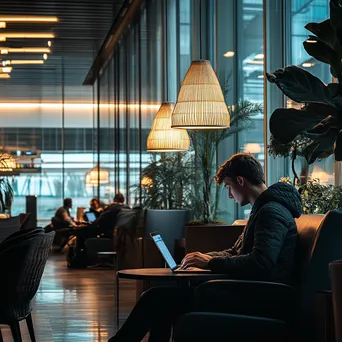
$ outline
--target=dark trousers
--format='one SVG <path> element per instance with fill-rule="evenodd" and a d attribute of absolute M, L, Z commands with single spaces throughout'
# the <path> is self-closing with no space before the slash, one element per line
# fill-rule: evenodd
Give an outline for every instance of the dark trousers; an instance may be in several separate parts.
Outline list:
<path fill-rule="evenodd" d="M 108 342 L 140 342 L 149 330 L 150 332 L 149 342 L 168 342 L 171 334 L 171 330 L 172 326 L 180 315 L 192 311 L 195 305 L 194 300 L 194 294 L 195 288 L 189 287 L 157 287 L 146 290 L 136 304 L 126 321 L 116 335 L 111 338 Z"/>

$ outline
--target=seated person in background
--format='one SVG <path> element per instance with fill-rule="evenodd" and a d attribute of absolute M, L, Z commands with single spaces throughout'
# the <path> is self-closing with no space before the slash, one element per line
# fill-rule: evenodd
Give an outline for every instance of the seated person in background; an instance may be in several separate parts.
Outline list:
<path fill-rule="evenodd" d="M 51 220 L 52 226 L 56 233 L 56 239 L 58 233 L 59 238 L 56 240 L 59 245 L 60 251 L 62 250 L 67 243 L 70 237 L 73 233 L 76 223 L 73 218 L 70 214 L 70 210 L 73 205 L 71 198 L 65 198 L 63 202 L 63 206 L 57 209 L 54 216 Z"/>
<path fill-rule="evenodd" d="M 215 179 L 217 184 L 223 184 L 228 191 L 228 196 L 242 206 L 251 204 L 252 208 L 247 225 L 233 247 L 223 251 L 204 254 L 199 252 L 190 253 L 183 258 L 181 265 L 184 269 L 191 266 L 210 270 L 215 273 L 227 274 L 231 279 L 242 279 L 277 282 L 291 284 L 296 243 L 297 239 L 297 228 L 294 218 L 301 216 L 301 198 L 297 190 L 291 185 L 279 182 L 267 188 L 264 179 L 263 169 L 259 161 L 249 154 L 240 153 L 233 156 L 222 165 L 218 171 Z M 179 316 L 195 309 L 194 298 L 195 288 L 175 287 L 156 287 L 148 290 L 144 293 L 121 328 L 108 342 L 137 342 L 142 340 L 147 332 L 150 331 L 149 341 L 168 342 L 170 337 L 171 328 Z"/>
<path fill-rule="evenodd" d="M 71 217 L 70 212 L 70 210 L 73 206 L 72 199 L 70 198 L 65 198 L 63 202 L 63 206 L 57 209 L 53 218 L 52 219 L 52 223 L 54 227 L 54 228 L 58 229 L 59 228 L 64 228 L 76 226 L 76 224 L 73 217 Z"/>
<path fill-rule="evenodd" d="M 130 209 L 130 207 L 124 203 L 125 197 L 120 193 L 118 193 L 114 196 L 113 203 L 108 206 L 104 210 L 96 220 L 92 223 L 82 228 L 75 231 L 75 235 L 79 238 L 78 241 L 80 247 L 84 249 L 84 243 L 86 239 L 99 236 L 112 237 L 113 235 L 113 230 L 115 226 L 117 216 L 121 209 Z"/>
<path fill-rule="evenodd" d="M 100 205 L 100 203 L 98 199 L 96 198 L 92 198 L 90 202 L 89 212 L 93 212 L 96 218 L 98 218 L 103 210 L 103 209 Z"/>
<path fill-rule="evenodd" d="M 119 205 L 123 208 L 130 209 L 130 207 L 126 204 L 124 204 L 125 198 L 123 194 L 121 193 L 116 193 L 113 200 L 113 204 Z"/>

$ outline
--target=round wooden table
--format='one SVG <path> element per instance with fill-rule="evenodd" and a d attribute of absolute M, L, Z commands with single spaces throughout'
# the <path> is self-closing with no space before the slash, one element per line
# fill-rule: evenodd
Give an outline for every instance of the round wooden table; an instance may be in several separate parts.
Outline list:
<path fill-rule="evenodd" d="M 176 281 L 180 284 L 184 285 L 189 286 L 192 280 L 197 281 L 205 281 L 217 279 L 227 279 L 229 275 L 225 274 L 218 274 L 207 272 L 206 273 L 186 272 L 173 273 L 170 268 L 143 268 L 139 269 L 131 269 L 121 270 L 116 273 L 116 296 L 115 300 L 116 318 L 116 322 L 117 330 L 119 327 L 119 278 L 137 280 L 155 280 Z"/>

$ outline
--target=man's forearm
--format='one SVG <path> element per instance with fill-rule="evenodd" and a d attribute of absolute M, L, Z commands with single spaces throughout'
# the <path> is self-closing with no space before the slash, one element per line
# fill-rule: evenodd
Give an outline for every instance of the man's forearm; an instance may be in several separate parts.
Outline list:
<path fill-rule="evenodd" d="M 214 257 L 230 257 L 234 255 L 234 251 L 231 247 L 230 249 L 228 249 L 221 251 L 214 251 L 206 253 L 208 255 Z"/>

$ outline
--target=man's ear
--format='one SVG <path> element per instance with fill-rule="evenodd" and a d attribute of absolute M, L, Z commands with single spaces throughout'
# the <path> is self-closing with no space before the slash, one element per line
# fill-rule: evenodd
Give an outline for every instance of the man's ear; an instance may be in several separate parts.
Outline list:
<path fill-rule="evenodd" d="M 240 186 L 244 186 L 245 185 L 245 181 L 244 177 L 240 176 L 237 176 L 236 179 L 236 183 L 240 185 Z"/>

